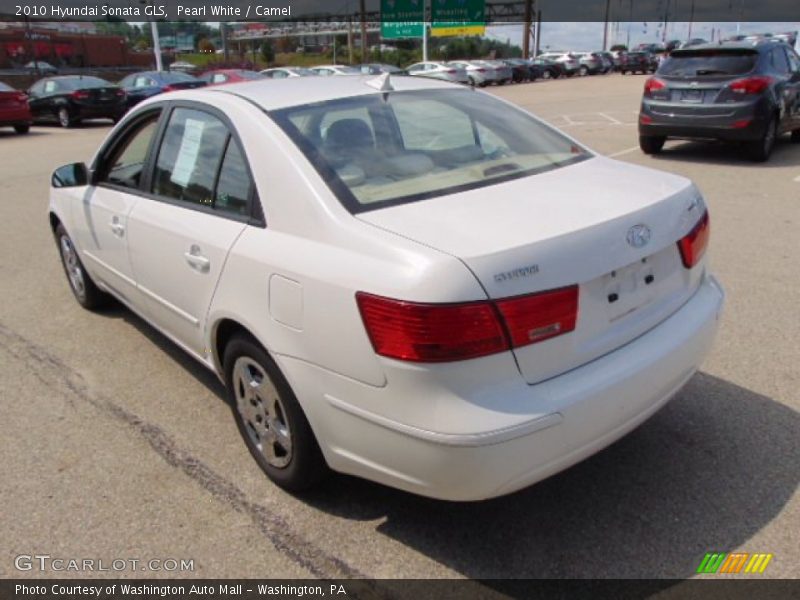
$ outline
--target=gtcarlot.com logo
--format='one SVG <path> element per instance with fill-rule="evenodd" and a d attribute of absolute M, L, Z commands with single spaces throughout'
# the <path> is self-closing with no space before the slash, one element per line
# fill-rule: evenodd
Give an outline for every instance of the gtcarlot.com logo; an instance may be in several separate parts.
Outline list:
<path fill-rule="evenodd" d="M 696 571 L 699 574 L 738 574 L 742 573 L 757 574 L 763 574 L 774 555 L 770 553 L 706 553 Z"/>
<path fill-rule="evenodd" d="M 194 572 L 194 559 L 176 559 L 172 558 L 154 559 L 124 558 L 105 559 L 99 558 L 72 558 L 54 557 L 43 554 L 35 554 L 29 555 L 23 554 L 15 557 L 14 566 L 18 571 L 65 572 L 120 572 L 124 571 L 177 572 Z"/>

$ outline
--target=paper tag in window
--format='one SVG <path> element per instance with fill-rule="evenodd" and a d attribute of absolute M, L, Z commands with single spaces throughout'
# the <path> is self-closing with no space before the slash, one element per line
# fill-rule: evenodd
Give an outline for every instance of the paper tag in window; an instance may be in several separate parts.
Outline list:
<path fill-rule="evenodd" d="M 170 178 L 172 182 L 182 187 L 187 187 L 195 167 L 200 151 L 200 144 L 205 126 L 205 122 L 193 119 L 186 119 L 183 137 L 177 159 Z"/>

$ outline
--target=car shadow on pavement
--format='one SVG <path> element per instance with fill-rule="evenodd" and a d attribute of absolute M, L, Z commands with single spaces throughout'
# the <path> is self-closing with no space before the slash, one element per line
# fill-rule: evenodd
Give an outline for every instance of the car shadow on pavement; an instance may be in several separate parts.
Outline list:
<path fill-rule="evenodd" d="M 678 140 L 668 141 L 661 153 L 650 156 L 657 161 L 687 161 L 726 166 L 735 164 L 737 168 L 753 168 L 758 169 L 782 167 L 793 167 L 800 164 L 800 144 L 790 142 L 788 135 L 783 135 L 776 143 L 772 154 L 768 161 L 762 162 L 754 162 L 748 158 L 745 148 L 741 144 L 706 141 L 686 141 Z"/>
<path fill-rule="evenodd" d="M 321 487 L 297 497 L 315 509 L 342 519 L 381 521 L 375 530 L 469 578 L 494 579 L 543 578 L 685 578 L 694 574 L 706 551 L 772 552 L 772 548 L 749 545 L 749 540 L 779 514 L 800 485 L 800 463 L 797 450 L 800 437 L 800 414 L 783 404 L 701 371 L 664 408 L 632 433 L 593 457 L 553 477 L 511 495 L 481 502 L 457 503 L 428 499 L 346 475 L 333 475 Z M 125 319 L 225 403 L 225 390 L 216 377 L 138 317 L 123 307 L 106 310 L 106 317 Z M 502 593 L 504 582 L 495 582 Z"/>
<path fill-rule="evenodd" d="M 629 435 L 597 455 L 553 477 L 507 497 L 482 502 L 461 504 L 426 499 L 353 478 L 336 477 L 322 491 L 303 497 L 306 502 L 338 517 L 356 519 L 386 519 L 377 527 L 379 531 L 469 578 L 683 578 L 693 575 L 706 551 L 727 551 L 741 547 L 746 551 L 771 552 L 770 548 L 749 547 L 748 540 L 778 515 L 797 489 L 800 478 L 797 444 L 800 439 L 800 415 L 786 406 L 718 378 L 700 372 L 662 411 Z"/>

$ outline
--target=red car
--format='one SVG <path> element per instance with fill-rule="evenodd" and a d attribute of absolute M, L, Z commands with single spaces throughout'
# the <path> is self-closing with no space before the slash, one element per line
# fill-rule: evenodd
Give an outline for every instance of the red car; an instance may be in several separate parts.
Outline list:
<path fill-rule="evenodd" d="M 28 132 L 32 121 L 32 117 L 28 101 L 28 97 L 26 93 L 15 89 L 1 82 L 0 83 L 0 127 L 13 126 L 17 133 L 23 134 Z"/>
<path fill-rule="evenodd" d="M 261 79 L 266 77 L 258 72 L 242 69 L 216 69 L 204 73 L 200 79 L 210 85 L 217 85 L 242 82 Z"/>

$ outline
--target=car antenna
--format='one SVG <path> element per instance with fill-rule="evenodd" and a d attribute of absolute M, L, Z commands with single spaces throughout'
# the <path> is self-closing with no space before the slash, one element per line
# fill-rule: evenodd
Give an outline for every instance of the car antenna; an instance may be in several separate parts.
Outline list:
<path fill-rule="evenodd" d="M 387 72 L 376 78 L 366 81 L 366 85 L 367 85 L 379 91 L 384 92 L 395 91 L 391 81 L 391 75 Z"/>

